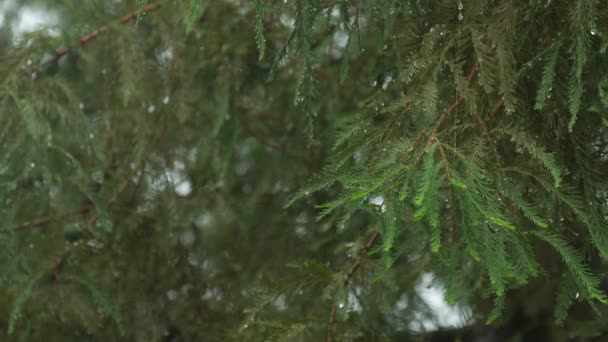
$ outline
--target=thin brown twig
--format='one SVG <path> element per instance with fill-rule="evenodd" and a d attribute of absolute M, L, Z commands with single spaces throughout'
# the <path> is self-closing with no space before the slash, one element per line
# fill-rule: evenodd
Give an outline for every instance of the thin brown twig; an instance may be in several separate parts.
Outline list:
<path fill-rule="evenodd" d="M 501 165 L 501 162 L 500 157 L 498 153 L 496 145 L 493 140 L 485 123 L 481 116 L 477 114 L 474 116 L 477 121 L 478 124 L 482 130 L 482 132 L 488 143 L 491 149 L 493 156 L 498 167 L 502 166 Z"/>
<path fill-rule="evenodd" d="M 442 159 L 448 180 L 452 181 L 452 176 L 450 171 L 448 162 L 447 157 L 444 150 L 442 145 L 440 143 L 436 146 L 438 146 Z"/>
<path fill-rule="evenodd" d="M 441 126 L 444 121 L 448 118 L 451 112 L 455 109 L 466 99 L 466 95 L 460 95 L 457 99 L 447 110 L 443 112 L 432 131 L 427 142 L 427 147 L 433 141 L 435 137 L 437 132 Z M 467 77 L 468 85 L 470 86 L 476 74 L 478 68 L 476 64 L 470 71 Z"/>
<path fill-rule="evenodd" d="M 264 135 L 259 133 L 259 132 L 252 128 L 250 122 L 250 118 L 252 114 L 248 113 L 243 114 L 244 121 L 243 119 L 244 126 L 249 133 L 261 144 L 265 146 L 274 151 L 278 151 L 280 146 L 276 143 L 272 141 Z"/>
<path fill-rule="evenodd" d="M 500 109 L 504 103 L 505 102 L 504 98 L 496 102 L 496 103 L 493 107 L 492 111 L 490 113 L 490 118 L 493 118 L 494 116 Z"/>
<path fill-rule="evenodd" d="M 360 266 L 365 256 L 369 250 L 377 240 L 379 237 L 379 232 L 375 231 L 361 251 L 357 259 L 353 264 L 347 273 L 342 286 L 346 287 L 348 284 L 354 273 Z"/>
<path fill-rule="evenodd" d="M 501 169 L 502 165 L 501 159 L 496 146 L 490 134 L 486 124 L 481 115 L 477 114 L 476 113 L 475 117 L 479 125 L 482 130 L 482 132 L 489 144 L 494 158 L 498 169 L 499 169 L 501 174 L 504 176 L 505 172 Z M 495 105 L 492 110 L 491 115 L 497 111 L 501 107 L 505 100 L 501 99 Z M 510 209 L 516 212 L 516 206 L 514 200 L 510 199 L 508 204 L 509 204 Z"/>
<path fill-rule="evenodd" d="M 334 326 L 337 310 L 337 305 L 334 303 L 332 307 L 332 310 L 329 321 L 328 320 L 328 325 L 327 342 L 332 342 L 333 340 L 333 324 Z"/>
<path fill-rule="evenodd" d="M 380 235 L 378 231 L 374 231 L 373 235 L 370 238 L 364 247 L 359 254 L 358 258 L 352 265 L 346 275 L 343 284 L 344 287 L 348 286 L 348 284 L 355 272 L 360 266 L 365 256 L 369 250 L 378 239 Z M 332 307 L 332 311 L 328 323 L 328 328 L 327 341 L 330 342 L 333 340 L 333 328 L 337 311 L 337 305 L 334 303 Z"/>
<path fill-rule="evenodd" d="M 45 66 L 58 60 L 72 51 L 76 46 L 82 46 L 95 39 L 100 35 L 108 31 L 109 29 L 107 25 L 104 25 L 93 31 L 85 35 L 80 37 L 75 45 L 71 47 L 67 47 L 57 50 L 53 56 L 49 59 L 44 61 L 38 65 L 38 68 L 41 68 Z M 151 12 L 157 9 L 169 1 L 170 0 L 160 0 L 153 3 L 146 5 L 143 9 L 144 12 Z M 141 12 L 139 11 L 134 11 L 122 17 L 119 21 L 121 24 L 125 24 L 137 18 Z"/>
<path fill-rule="evenodd" d="M 30 227 L 41 226 L 45 225 L 62 218 L 66 216 L 73 215 L 86 212 L 94 207 L 92 203 L 89 203 L 70 210 L 66 212 L 54 215 L 50 215 L 43 217 L 37 218 L 37 219 L 18 224 L 12 227 L 13 230 L 18 230 Z"/>

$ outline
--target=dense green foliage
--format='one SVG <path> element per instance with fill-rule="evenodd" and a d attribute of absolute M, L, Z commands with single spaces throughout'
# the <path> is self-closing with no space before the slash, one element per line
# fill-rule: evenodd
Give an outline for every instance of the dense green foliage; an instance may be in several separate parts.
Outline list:
<path fill-rule="evenodd" d="M 434 316 L 419 287 L 432 282 L 445 289 L 445 301 L 462 309 L 462 325 L 448 328 L 447 340 L 491 336 L 498 340 L 536 338 L 555 341 L 578 336 L 602 339 L 608 336 L 607 313 L 608 201 L 608 3 L 595 0 L 326 0 L 56 1 L 32 0 L 6 3 L 0 37 L 0 268 L 2 340 L 35 340 L 234 341 L 405 340 L 409 338 L 441 338 L 441 332 L 424 333 Z M 36 7 L 56 19 L 54 28 L 17 33 L 18 11 Z"/>

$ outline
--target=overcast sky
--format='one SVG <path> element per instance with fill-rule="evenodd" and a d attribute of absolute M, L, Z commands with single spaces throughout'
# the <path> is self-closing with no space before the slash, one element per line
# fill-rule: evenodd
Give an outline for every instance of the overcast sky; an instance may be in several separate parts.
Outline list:
<path fill-rule="evenodd" d="M 15 39 L 24 33 L 32 32 L 46 26 L 52 26 L 57 24 L 58 20 L 57 14 L 39 7 L 25 6 L 18 12 L 17 17 L 10 21 L 6 18 L 6 14 L 9 10 L 14 9 L 17 2 L 14 0 L 0 0 L 0 30 L 9 29 L 9 23 Z M 48 30 L 51 34 L 56 31 L 52 30 Z"/>

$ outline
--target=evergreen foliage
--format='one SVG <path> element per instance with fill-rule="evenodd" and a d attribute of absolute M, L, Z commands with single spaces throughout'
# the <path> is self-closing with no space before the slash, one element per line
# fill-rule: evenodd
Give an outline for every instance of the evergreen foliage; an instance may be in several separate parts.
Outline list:
<path fill-rule="evenodd" d="M 499 340 L 535 339 L 606 338 L 608 225 L 608 4 L 597 0 L 427 0 L 287 0 L 93 1 L 80 3 L 31 0 L 6 4 L 0 34 L 0 265 L 5 327 L 0 338 L 76 340 L 229 341 L 408 340 L 417 336 L 468 340 L 489 331 Z M 420 283 L 443 288 L 446 302 L 460 309 L 463 323 L 433 330 L 433 309 L 421 294 Z M 40 8 L 58 18 L 55 27 L 17 33 L 18 12 Z"/>

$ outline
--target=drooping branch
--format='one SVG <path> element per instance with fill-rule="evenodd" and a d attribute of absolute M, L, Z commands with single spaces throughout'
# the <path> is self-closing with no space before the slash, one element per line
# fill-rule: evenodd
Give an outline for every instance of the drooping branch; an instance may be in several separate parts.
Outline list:
<path fill-rule="evenodd" d="M 11 230 L 20 230 L 30 227 L 43 226 L 67 216 L 84 213 L 93 208 L 93 204 L 89 203 L 63 213 L 42 217 L 13 226 Z M 105 25 L 92 32 L 79 38 L 77 45 L 82 46 L 95 39 L 100 35 L 108 31 L 108 26 Z M 58 60 L 72 51 L 75 46 L 60 49 L 49 59 L 42 62 L 37 68 L 41 68 Z M 128 177 L 119 187 L 114 193 L 111 198 L 108 199 L 107 203 L 110 204 L 114 202 L 119 194 L 125 190 L 131 177 Z M 144 6 L 143 11 L 147 12 L 151 12 L 157 9 L 170 0 L 160 0 Z M 125 24 L 137 18 L 141 11 L 134 11 L 120 18 L 120 23 Z M 163 127 L 158 137 L 153 142 L 148 151 L 155 149 L 160 139 L 165 133 L 167 127 Z M 134 172 L 139 171 L 149 156 L 148 152 L 146 157 L 141 160 Z M 95 215 L 90 222 L 95 222 L 99 215 Z"/>
<path fill-rule="evenodd" d="M 89 33 L 83 36 L 78 39 L 77 43 L 72 46 L 59 49 L 55 53 L 51 58 L 44 61 L 37 68 L 42 68 L 49 64 L 53 63 L 69 53 L 77 46 L 82 46 L 95 39 L 100 35 L 108 31 L 109 27 L 105 25 L 100 27 L 96 30 Z M 170 0 L 160 0 L 153 3 L 146 5 L 143 9 L 144 12 L 151 12 L 157 9 L 169 1 Z M 136 19 L 140 13 L 140 11 L 134 11 L 122 17 L 119 21 L 121 24 L 125 24 L 131 21 Z"/>

